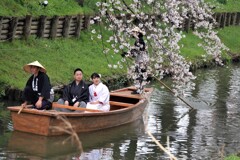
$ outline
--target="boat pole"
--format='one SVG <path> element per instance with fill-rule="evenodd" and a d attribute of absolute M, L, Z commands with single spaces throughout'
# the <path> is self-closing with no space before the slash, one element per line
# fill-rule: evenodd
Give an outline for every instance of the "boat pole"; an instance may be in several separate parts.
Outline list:
<path fill-rule="evenodd" d="M 175 92 L 163 82 L 156 77 L 155 76 L 153 77 L 157 80 L 165 87 L 174 94 L 175 94 Z M 177 95 L 176 97 L 178 98 L 187 105 L 190 109 L 194 109 L 191 105 L 184 100 L 184 99 Z"/>

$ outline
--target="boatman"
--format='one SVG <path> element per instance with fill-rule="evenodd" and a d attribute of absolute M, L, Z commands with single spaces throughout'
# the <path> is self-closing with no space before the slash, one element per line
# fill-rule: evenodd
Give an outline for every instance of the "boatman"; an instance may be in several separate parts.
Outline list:
<path fill-rule="evenodd" d="M 33 105 L 32 107 L 39 110 L 47 109 L 51 109 L 53 100 L 54 100 L 54 93 L 52 88 L 51 87 L 50 81 L 49 78 L 46 73 L 46 69 L 37 61 L 34 61 L 34 62 L 24 65 L 23 70 L 33 75 L 29 78 L 25 87 L 23 93 L 22 97 L 24 101 L 24 103 L 22 103 L 22 107 L 26 107 L 27 103 L 29 102 Z"/>
<path fill-rule="evenodd" d="M 148 52 L 147 52 L 145 43 L 143 39 L 143 31 L 138 27 L 134 27 L 131 31 L 130 33 L 135 40 L 134 47 L 133 45 L 131 49 L 129 52 L 125 52 L 122 54 L 120 54 L 124 57 L 131 57 L 135 59 L 135 64 L 129 68 L 128 73 L 133 77 L 135 88 L 136 86 L 136 91 L 133 91 L 132 94 L 140 94 L 143 92 L 144 88 L 145 85 L 150 82 L 151 79 L 149 75 L 147 67 L 149 64 L 149 57 Z"/>
<path fill-rule="evenodd" d="M 59 105 L 60 104 L 63 104 L 67 106 L 79 107 L 86 108 L 87 103 L 89 100 L 89 93 L 88 86 L 83 80 L 83 73 L 82 69 L 78 68 L 74 70 L 74 81 L 73 81 L 64 88 L 63 93 L 63 97 L 58 100 Z M 71 112 L 76 111 L 63 108 L 55 108 L 55 110 L 60 111 L 67 112 Z"/>
<path fill-rule="evenodd" d="M 87 109 L 93 109 L 105 111 L 109 111 L 110 109 L 109 101 L 110 95 L 109 91 L 107 86 L 102 83 L 100 79 L 100 75 L 97 73 L 93 73 L 91 76 L 91 77 L 93 84 L 89 86 L 89 98 L 90 102 L 87 103 Z"/>

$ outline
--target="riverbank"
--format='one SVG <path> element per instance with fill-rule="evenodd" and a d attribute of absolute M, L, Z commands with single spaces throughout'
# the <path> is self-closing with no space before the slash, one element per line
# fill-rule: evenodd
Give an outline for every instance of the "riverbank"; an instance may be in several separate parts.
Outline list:
<path fill-rule="evenodd" d="M 121 59 L 120 55 L 111 54 L 105 55 L 102 52 L 102 44 L 97 41 L 90 40 L 91 34 L 87 31 L 81 33 L 80 39 L 58 39 L 54 40 L 40 39 L 36 39 L 33 37 L 26 41 L 18 40 L 11 42 L 6 42 L 0 43 L 0 57 L 1 55 L 0 64 L 0 75 L 1 73 L 0 82 L 1 85 L 0 90 L 2 96 L 12 97 L 9 95 L 14 95 L 14 99 L 18 99 L 20 93 L 26 82 L 29 75 L 22 70 L 23 65 L 33 61 L 38 60 L 47 68 L 47 72 L 53 86 L 60 86 L 68 83 L 72 80 L 73 70 L 77 67 L 83 68 L 84 74 L 84 79 L 88 81 L 93 71 L 102 74 L 104 81 L 114 84 L 119 81 L 119 83 L 126 83 L 122 80 L 118 80 L 122 77 L 126 79 L 125 75 L 126 71 L 126 65 L 122 69 L 118 68 L 114 69 L 107 66 L 110 64 L 116 64 Z M 198 47 L 198 43 L 202 41 L 191 33 L 186 33 L 186 37 L 180 42 L 185 46 L 181 49 L 181 53 L 187 60 L 192 62 L 192 70 L 216 65 L 210 60 L 205 62 L 201 55 L 205 53 L 202 48 Z M 240 49 L 240 27 L 226 27 L 226 28 L 219 30 L 219 36 L 229 49 L 230 49 L 228 53 L 224 53 L 223 56 L 225 62 L 229 62 L 233 61 L 235 62 L 239 61 Z M 104 35 L 111 34 L 106 32 Z M 14 90 L 18 90 L 16 94 Z"/>

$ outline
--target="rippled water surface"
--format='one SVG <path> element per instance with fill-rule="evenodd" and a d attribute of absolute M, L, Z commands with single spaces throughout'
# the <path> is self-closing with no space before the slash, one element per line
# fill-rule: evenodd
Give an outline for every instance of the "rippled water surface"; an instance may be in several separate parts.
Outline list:
<path fill-rule="evenodd" d="M 82 159 L 87 160 L 104 159 L 167 159 L 168 156 L 156 145 L 145 131 L 148 131 L 165 147 L 169 146 L 171 153 L 179 159 L 187 159 L 191 160 L 196 159 L 221 159 L 222 156 L 239 153 L 240 151 L 240 85 L 240 65 L 236 65 L 223 68 L 217 68 L 197 71 L 196 89 L 190 93 L 184 98 L 195 110 L 190 110 L 188 106 L 175 97 L 168 91 L 157 84 L 152 85 L 155 89 L 152 95 L 148 106 L 145 111 L 143 119 L 134 122 L 130 124 L 110 129 L 95 132 L 80 134 L 79 136 L 82 143 L 82 148 L 84 152 L 80 153 L 75 143 L 71 143 L 71 139 L 67 136 L 53 137 L 44 137 L 20 132 L 12 131 L 12 124 L 9 112 L 5 109 L 7 104 L 0 103 L 0 159 L 70 159 Z"/>

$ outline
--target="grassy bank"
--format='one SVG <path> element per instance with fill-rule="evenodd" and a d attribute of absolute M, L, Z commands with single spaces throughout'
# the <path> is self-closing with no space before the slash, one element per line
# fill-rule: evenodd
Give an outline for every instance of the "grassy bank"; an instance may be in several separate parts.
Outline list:
<path fill-rule="evenodd" d="M 203 60 L 202 56 L 201 56 L 204 52 L 203 48 L 199 47 L 200 46 L 196 45 L 202 41 L 196 36 L 191 33 L 187 33 L 189 34 L 186 34 L 186 38 L 182 39 L 181 43 L 185 46 L 181 49 L 181 51 L 182 55 L 188 60 L 193 62 L 194 63 L 198 61 L 202 61 Z M 236 54 L 240 54 L 240 27 L 235 27 L 227 27 L 223 29 L 218 30 L 218 35 L 222 41 L 230 50 L 229 52 Z M 222 57 L 228 59 L 230 58 L 228 53 L 225 53 L 221 56 L 224 56 Z"/>
<path fill-rule="evenodd" d="M 239 12 L 240 10 L 240 1 L 238 0 L 206 0 L 204 1 L 211 2 L 216 8 L 213 10 L 216 12 Z"/>
<path fill-rule="evenodd" d="M 105 77 L 113 77 L 125 73 L 127 69 L 111 69 L 107 67 L 109 63 L 115 63 L 122 58 L 118 55 L 112 55 L 110 54 L 106 56 L 102 53 L 102 44 L 97 41 L 90 40 L 90 33 L 86 32 L 82 32 L 80 39 L 59 39 L 55 40 L 41 39 L 36 39 L 33 37 L 26 41 L 17 40 L 13 42 L 8 42 L 0 43 L 0 57 L 1 55 L 0 64 L 0 84 L 8 85 L 13 88 L 23 88 L 29 75 L 22 70 L 23 65 L 36 60 L 39 60 L 47 69 L 53 85 L 66 84 L 72 79 L 72 73 L 75 68 L 79 67 L 83 69 L 85 74 L 85 79 L 88 80 L 92 72 L 99 72 Z M 188 61 L 197 62 L 195 60 L 202 61 L 201 56 L 204 53 L 202 48 L 198 47 L 197 45 L 200 41 L 197 37 L 190 33 L 188 33 L 185 39 L 181 40 L 184 46 L 181 51 L 184 57 L 186 57 Z M 229 47 L 231 52 L 240 54 L 240 27 L 228 27 L 219 31 L 219 35 L 224 43 Z M 104 33 L 105 35 L 110 33 Z"/>
<path fill-rule="evenodd" d="M 113 76 L 124 73 L 126 70 L 119 70 L 109 69 L 107 60 L 111 63 L 116 63 L 116 61 L 120 59 L 120 56 L 116 56 L 108 55 L 106 58 L 102 51 L 102 45 L 98 42 L 90 40 L 90 34 L 86 32 L 82 32 L 81 39 L 60 39 L 56 40 L 38 39 L 32 38 L 27 41 L 22 41 L 20 40 L 12 42 L 14 43 L 8 42 L 0 43 L 0 54 L 1 58 L 0 61 L 0 75 L 1 73 L 0 83 L 3 83 L 15 88 L 22 88 L 25 84 L 26 79 L 29 75 L 22 70 L 23 65 L 36 60 L 40 61 L 47 69 L 49 75 L 53 84 L 53 85 L 66 84 L 72 79 L 73 71 L 76 67 L 82 68 L 85 74 L 85 78 L 88 79 L 93 72 L 98 72 L 105 76 Z"/>
<path fill-rule="evenodd" d="M 76 0 L 48 0 L 48 4 L 45 8 L 43 5 L 39 4 L 45 0 L 1 0 L 0 3 L 0 15 L 3 16 L 19 16 L 32 15 L 36 16 L 43 15 L 51 16 L 58 15 L 67 15 L 84 14 L 84 13 L 88 14 L 93 13 L 93 9 L 92 3 L 90 3 L 86 0 L 85 4 L 87 4 L 83 7 L 82 7 L 78 4 Z"/>
<path fill-rule="evenodd" d="M 0 15 L 3 16 L 19 16 L 32 15 L 36 16 L 43 15 L 51 16 L 58 15 L 65 15 L 86 14 L 91 14 L 95 12 L 96 10 L 96 6 L 95 4 L 100 0 L 84 0 L 84 6 L 82 7 L 78 4 L 76 0 L 48 0 L 48 4 L 45 8 L 44 6 L 39 4 L 39 3 L 45 1 L 43 0 L 37 0 L 39 1 L 33 0 L 1 0 L 0 3 Z M 238 0 L 206 0 L 206 2 L 210 2 L 215 8 L 214 11 L 219 12 L 239 12 L 240 10 L 240 1 Z M 222 1 L 226 1 L 226 3 L 219 3 Z M 131 2 L 131 0 L 126 0 L 126 2 Z"/>

